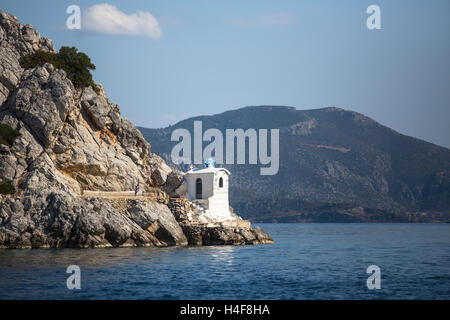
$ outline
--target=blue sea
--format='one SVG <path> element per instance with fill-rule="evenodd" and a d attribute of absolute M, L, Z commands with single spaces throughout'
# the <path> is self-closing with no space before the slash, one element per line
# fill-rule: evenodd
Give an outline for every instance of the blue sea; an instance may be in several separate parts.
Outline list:
<path fill-rule="evenodd" d="M 450 224 L 259 224 L 275 241 L 274 245 L 147 248 L 68 249 L 46 249 L 0 250 L 0 299 L 450 299 Z M 69 265 L 79 265 L 81 289 L 68 290 L 66 283 L 69 275 L 66 270 Z M 380 267 L 381 289 L 369 290 L 366 283 L 369 276 L 366 272 L 369 265 Z"/>

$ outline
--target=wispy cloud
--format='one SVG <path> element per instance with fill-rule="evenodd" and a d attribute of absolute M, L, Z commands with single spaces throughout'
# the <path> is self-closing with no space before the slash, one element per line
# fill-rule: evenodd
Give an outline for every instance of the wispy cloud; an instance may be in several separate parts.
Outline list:
<path fill-rule="evenodd" d="M 84 10 L 82 22 L 82 29 L 88 30 L 101 33 L 123 35 L 146 36 L 155 39 L 159 39 L 162 35 L 162 31 L 156 18 L 149 12 L 144 12 L 140 11 L 132 14 L 127 14 L 121 11 L 114 6 L 105 3 L 101 4 L 95 5 Z"/>
<path fill-rule="evenodd" d="M 295 21 L 294 17 L 290 13 L 282 12 L 276 13 L 269 13 L 259 14 L 251 17 L 237 18 L 232 20 L 232 24 L 235 26 L 245 27 L 248 26 L 259 26 L 263 25 L 276 26 L 280 26 L 293 25 Z"/>

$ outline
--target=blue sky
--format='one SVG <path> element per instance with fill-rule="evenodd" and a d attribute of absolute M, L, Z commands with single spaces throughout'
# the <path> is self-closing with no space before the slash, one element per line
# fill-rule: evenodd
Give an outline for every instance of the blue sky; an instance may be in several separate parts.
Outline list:
<path fill-rule="evenodd" d="M 307 0 L 254 0 L 238 1 L 234 0 L 82 1 L 34 1 L 2 0 L 1 9 L 16 15 L 22 23 L 30 23 L 40 31 L 41 35 L 52 39 L 57 50 L 62 45 L 75 46 L 89 55 L 97 68 L 94 74 L 94 80 L 103 84 L 110 99 L 121 107 L 122 114 L 138 125 L 148 127 L 162 127 L 194 115 L 213 114 L 250 105 L 283 105 L 306 109 L 335 106 L 360 112 L 402 133 L 450 147 L 450 0 L 423 1 L 407 0 L 385 1 L 347 0 L 343 1 Z M 108 3 L 124 13 L 148 12 L 155 18 L 162 33 L 159 38 L 134 35 L 118 35 L 87 31 L 73 31 L 65 29 L 66 9 L 71 4 L 78 4 L 84 13 L 87 8 L 100 3 Z M 381 7 L 381 30 L 368 30 L 366 26 L 366 7 L 375 3 Z"/>

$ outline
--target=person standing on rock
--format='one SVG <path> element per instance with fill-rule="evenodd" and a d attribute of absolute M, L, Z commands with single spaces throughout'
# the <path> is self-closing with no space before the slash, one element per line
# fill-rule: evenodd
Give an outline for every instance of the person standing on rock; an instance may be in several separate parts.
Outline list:
<path fill-rule="evenodd" d="M 140 180 L 138 180 L 135 190 L 135 196 L 137 196 L 139 191 L 140 186 L 139 181 Z"/>

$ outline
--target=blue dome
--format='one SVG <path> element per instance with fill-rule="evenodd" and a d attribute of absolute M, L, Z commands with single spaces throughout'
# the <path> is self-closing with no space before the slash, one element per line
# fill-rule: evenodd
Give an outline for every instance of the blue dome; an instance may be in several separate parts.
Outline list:
<path fill-rule="evenodd" d="M 215 167 L 215 160 L 211 158 L 207 158 L 204 163 L 206 168 L 213 167 Z"/>

